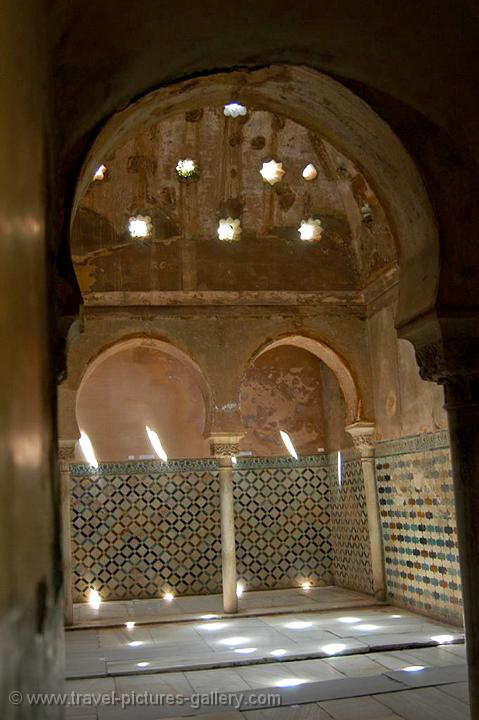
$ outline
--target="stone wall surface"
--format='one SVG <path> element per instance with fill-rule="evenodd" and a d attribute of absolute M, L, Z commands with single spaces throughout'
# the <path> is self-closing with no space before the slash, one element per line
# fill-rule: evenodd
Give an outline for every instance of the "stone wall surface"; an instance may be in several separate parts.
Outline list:
<path fill-rule="evenodd" d="M 462 623 L 462 602 L 452 474 L 447 431 L 403 438 L 378 444 L 376 450 L 376 473 L 383 537 L 388 598 L 393 602 L 458 623 Z"/>

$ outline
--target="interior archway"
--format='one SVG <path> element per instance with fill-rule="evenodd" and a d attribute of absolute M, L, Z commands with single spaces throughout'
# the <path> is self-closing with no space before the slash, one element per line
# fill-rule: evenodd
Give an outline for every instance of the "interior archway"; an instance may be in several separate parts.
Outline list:
<path fill-rule="evenodd" d="M 336 377 L 344 397 L 346 408 L 345 424 L 349 424 L 359 417 L 361 413 L 358 392 L 354 380 L 350 371 L 343 359 L 332 348 L 318 340 L 313 338 L 300 335 L 290 335 L 268 342 L 256 353 L 252 359 L 252 363 L 263 354 L 279 347 L 290 346 L 302 349 L 314 355 L 326 365 L 327 365 Z"/>
<path fill-rule="evenodd" d="M 122 461 L 157 457 L 146 432 L 146 425 L 157 433 L 169 458 L 205 457 L 210 453 L 205 437 L 209 412 L 209 395 L 205 381 L 195 364 L 183 353 L 169 344 L 153 338 L 130 338 L 107 348 L 90 363 L 83 377 L 77 392 L 76 412 L 79 429 L 89 435 L 99 461 Z"/>
<path fill-rule="evenodd" d="M 246 433 L 241 442 L 241 450 L 254 456 L 267 456 L 284 455 L 285 448 L 280 435 L 281 430 L 288 433 L 298 455 L 312 455 L 328 452 L 350 446 L 350 439 L 344 429 L 348 421 L 343 392 L 337 377 L 330 364 L 324 361 L 324 355 L 321 351 L 312 353 L 307 343 L 295 342 L 295 337 L 271 344 L 256 354 L 243 378 L 240 397 L 241 414 Z"/>

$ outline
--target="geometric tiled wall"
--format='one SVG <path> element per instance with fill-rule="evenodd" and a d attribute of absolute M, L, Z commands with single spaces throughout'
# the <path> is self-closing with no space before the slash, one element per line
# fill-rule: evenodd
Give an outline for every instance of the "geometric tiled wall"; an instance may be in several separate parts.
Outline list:
<path fill-rule="evenodd" d="M 332 539 L 334 550 L 334 571 L 335 585 L 367 593 L 373 593 L 373 584 L 367 510 L 361 461 L 355 455 L 355 451 L 348 450 L 342 453 L 341 485 L 338 480 L 337 453 L 331 455 L 331 493 Z"/>
<path fill-rule="evenodd" d="M 332 570 L 333 557 L 331 539 L 330 506 L 330 494 L 326 456 L 310 456 L 296 461 L 285 458 L 240 458 L 234 474 L 234 487 L 236 530 L 236 556 L 238 577 L 244 580 L 249 589 L 284 588 L 298 586 L 301 581 L 310 580 L 316 585 L 332 584 Z"/>
<path fill-rule="evenodd" d="M 437 432 L 380 443 L 376 447 L 376 474 L 383 538 L 388 596 L 399 603 L 458 623 L 462 622 L 462 604 L 452 474 L 447 432 Z"/>
<path fill-rule="evenodd" d="M 85 592 L 93 585 L 99 589 L 104 600 L 156 597 L 169 586 L 181 595 L 221 592 L 221 556 L 218 470 L 214 462 L 207 460 L 186 460 L 167 463 L 152 462 L 102 463 L 98 473 L 93 475 L 88 465 L 70 465 L 73 581 L 73 602 L 86 602 Z"/>
<path fill-rule="evenodd" d="M 221 557 L 219 475 L 215 460 L 191 460 L 164 462 L 151 461 L 101 464 L 95 473 L 88 465 L 70 464 L 71 488 L 71 524 L 73 591 L 73 602 L 85 602 L 88 589 L 96 586 L 104 600 L 157 597 L 169 587 L 180 595 L 221 593 Z M 371 592 L 369 546 L 361 464 L 353 458 L 344 457 L 341 489 L 337 481 L 337 456 L 318 455 L 294 460 L 286 458 L 239 458 L 234 474 L 237 571 L 249 589 L 267 589 L 298 586 L 304 579 L 317 585 L 334 583 L 366 592 Z"/>

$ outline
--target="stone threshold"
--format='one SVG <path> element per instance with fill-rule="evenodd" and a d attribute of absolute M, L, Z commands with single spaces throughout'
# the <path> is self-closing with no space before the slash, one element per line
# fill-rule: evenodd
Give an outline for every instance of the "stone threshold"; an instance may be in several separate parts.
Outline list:
<path fill-rule="evenodd" d="M 155 615 L 148 615 L 136 617 L 127 615 L 120 620 L 116 618 L 107 618 L 103 619 L 78 621 L 71 625 L 66 625 L 64 629 L 69 632 L 78 630 L 99 629 L 111 629 L 124 627 L 126 622 L 131 621 L 137 626 L 148 625 L 162 625 L 204 621 L 207 614 L 214 616 L 215 620 L 252 618 L 257 617 L 291 614 L 320 613 L 327 613 L 347 609 L 371 609 L 391 605 L 390 601 L 374 600 L 369 598 L 362 601 L 357 599 L 353 600 L 336 602 L 320 607 L 317 602 L 299 606 L 295 605 L 288 605 L 277 607 L 243 609 L 234 614 L 230 614 L 219 611 L 218 612 L 184 613 L 159 617 Z M 129 601 L 112 601 L 111 604 L 123 604 Z"/>

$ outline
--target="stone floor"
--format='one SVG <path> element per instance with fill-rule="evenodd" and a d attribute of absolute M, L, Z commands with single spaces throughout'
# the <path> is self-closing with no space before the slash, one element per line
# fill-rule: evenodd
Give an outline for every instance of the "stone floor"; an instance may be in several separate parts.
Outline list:
<path fill-rule="evenodd" d="M 74 605 L 74 626 L 85 627 L 103 625 L 115 625 L 126 620 L 138 622 L 169 622 L 176 620 L 198 619 L 207 614 L 222 615 L 222 595 L 216 595 L 176 597 L 171 603 L 160 598 L 156 599 L 103 602 L 97 611 L 85 603 Z M 306 592 L 299 588 L 269 591 L 255 591 L 244 593 L 239 600 L 239 616 L 267 614 L 274 612 L 300 612 L 310 610 L 322 610 L 351 607 L 369 606 L 375 603 L 370 596 L 353 591 L 333 586 L 313 588 Z"/>
<path fill-rule="evenodd" d="M 84 720 L 157 720 L 161 718 L 210 717 L 216 720 L 307 720 L 311 719 L 328 720 L 457 720 L 468 717 L 465 654 L 461 630 L 387 605 L 331 610 L 307 610 L 300 604 L 301 612 L 228 618 L 203 618 L 190 622 L 178 622 L 175 615 L 169 624 L 139 624 L 128 630 L 125 626 L 67 630 L 67 692 L 103 694 L 114 697 L 116 702 L 101 702 L 96 707 L 80 706 L 66 708 L 66 718 Z M 285 596 L 275 596 L 271 600 L 283 601 Z M 145 618 L 143 609 L 136 617 Z M 130 614 L 122 618 L 132 622 Z M 142 705 L 138 699 L 147 698 Z"/>

